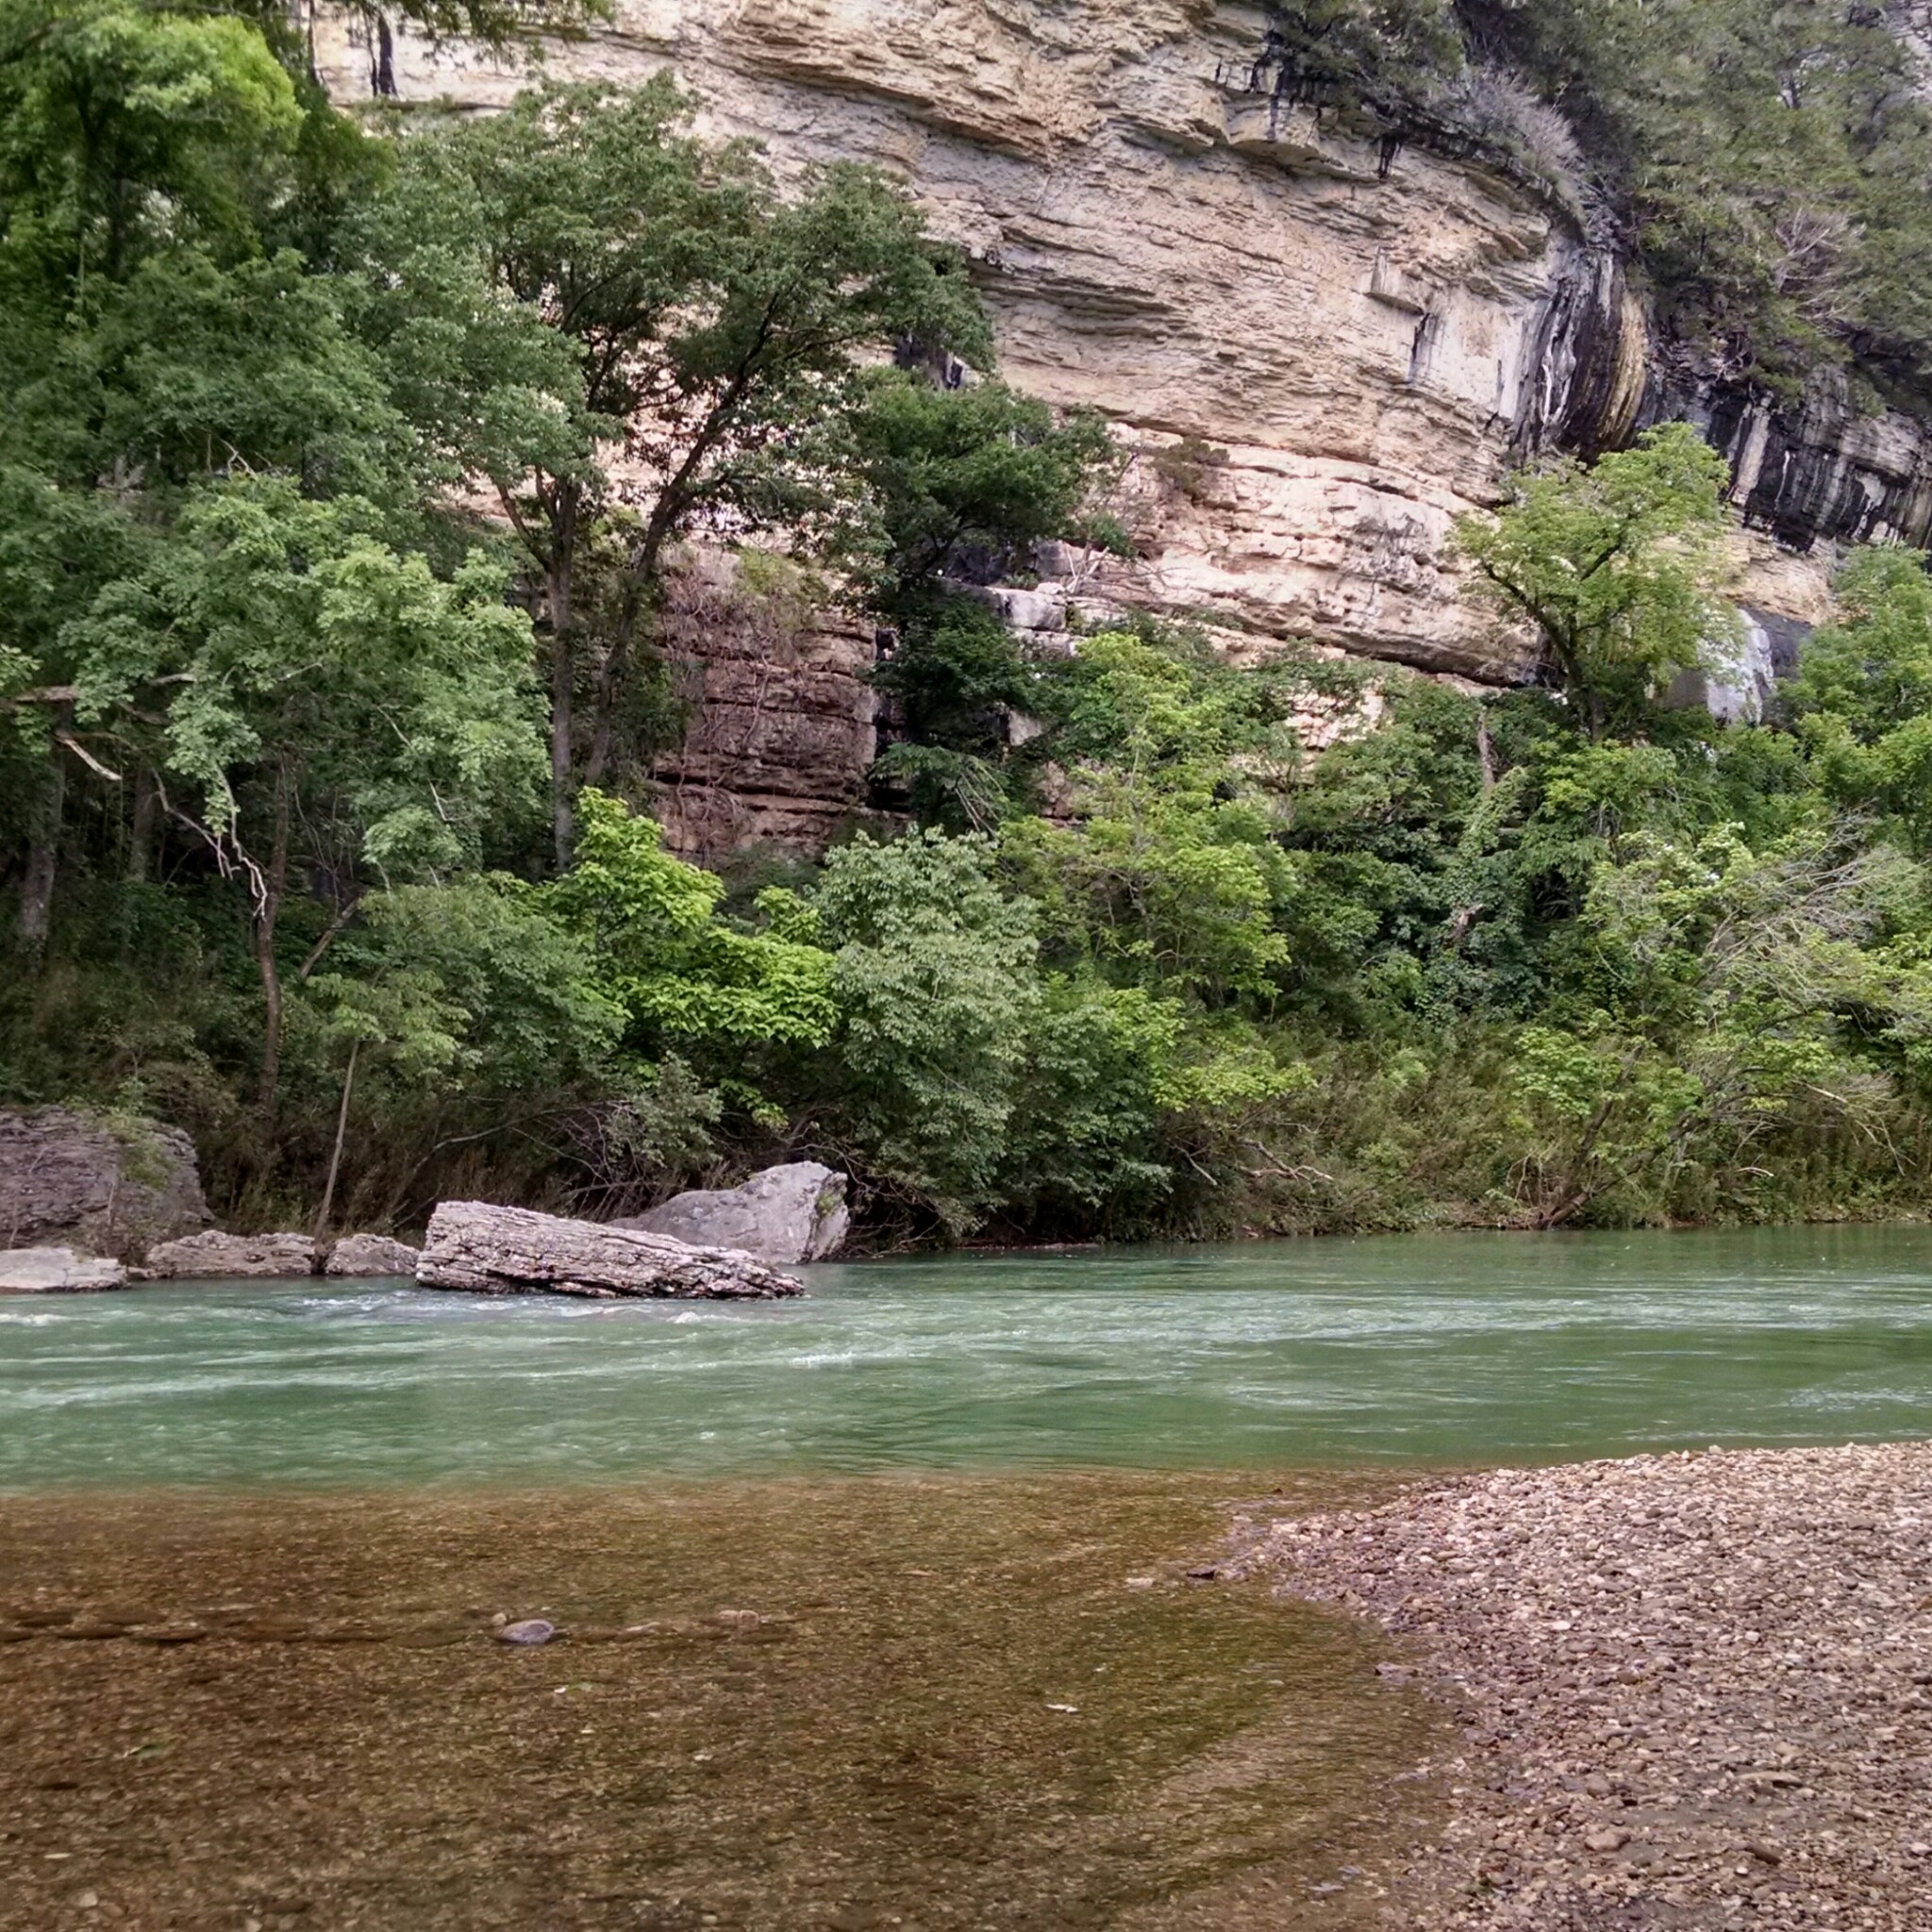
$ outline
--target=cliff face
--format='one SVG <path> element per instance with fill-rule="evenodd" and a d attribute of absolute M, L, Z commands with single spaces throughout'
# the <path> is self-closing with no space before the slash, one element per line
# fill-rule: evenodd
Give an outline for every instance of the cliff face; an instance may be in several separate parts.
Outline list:
<path fill-rule="evenodd" d="M 1351 136 L 1284 83 L 1260 7 L 1195 0 L 618 0 L 611 24 L 547 57 L 557 75 L 635 81 L 669 64 L 700 98 L 708 130 L 761 138 L 780 170 L 836 156 L 875 158 L 912 179 L 938 230 L 967 249 L 997 321 L 1003 374 L 1032 394 L 1105 410 L 1136 451 L 1118 506 L 1141 552 L 1069 588 L 1265 641 L 1292 636 L 1492 682 L 1522 675 L 1525 644 L 1467 596 L 1443 542 L 1457 514 L 1497 498 L 1508 462 L 1539 448 L 1596 450 L 1652 420 L 1689 415 L 1733 458 L 1743 525 L 1744 601 L 1774 618 L 1814 619 L 1822 610 L 1833 541 L 1886 534 L 1922 541 L 1932 527 L 1932 466 L 1923 436 L 1902 416 L 1859 418 L 1827 383 L 1801 408 L 1700 390 L 1659 355 L 1618 261 L 1532 182 L 1417 144 Z M 382 36 L 373 50 L 347 22 L 321 23 L 316 63 L 340 98 L 391 86 L 406 99 L 500 104 L 523 76 L 483 57 Z"/>
<path fill-rule="evenodd" d="M 710 863 L 749 845 L 819 852 L 865 813 L 868 773 L 878 754 L 875 693 L 868 678 L 874 658 L 873 627 L 818 605 L 781 565 L 760 582 L 743 561 L 712 553 L 687 558 L 674 577 L 658 640 L 684 725 L 680 745 L 658 758 L 651 773 L 660 790 L 654 808 L 672 849 Z"/>
<path fill-rule="evenodd" d="M 877 158 L 913 178 L 940 230 L 968 249 L 998 322 L 1003 373 L 1054 403 L 1097 405 L 1142 449 L 1123 489 L 1146 555 L 1098 587 L 1137 604 L 1271 636 L 1303 635 L 1410 663 L 1493 677 L 1515 671 L 1520 647 L 1463 604 L 1441 544 L 1455 515 L 1493 497 L 1513 441 L 1593 434 L 1605 416 L 1632 414 L 1642 398 L 1642 327 L 1613 264 L 1592 255 L 1559 214 L 1513 183 L 1418 148 L 1346 138 L 1277 92 L 1261 9 L 1201 0 L 960 0 L 917 8 L 899 0 L 620 0 L 612 25 L 550 56 L 553 72 L 636 80 L 670 63 L 702 99 L 708 127 L 763 138 L 780 167 L 843 155 Z M 396 40 L 390 67 L 402 96 L 490 105 L 515 92 L 518 75 L 491 62 Z M 370 55 L 341 24 L 321 34 L 319 66 L 341 96 L 370 92 Z"/>

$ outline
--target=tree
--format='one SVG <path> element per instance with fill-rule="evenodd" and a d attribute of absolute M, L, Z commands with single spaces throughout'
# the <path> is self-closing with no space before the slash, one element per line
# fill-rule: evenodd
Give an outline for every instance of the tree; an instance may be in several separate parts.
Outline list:
<path fill-rule="evenodd" d="M 1840 615 L 1808 640 L 1788 700 L 1803 742 L 1830 792 L 1845 808 L 1877 812 L 1923 852 L 1932 845 L 1932 581 L 1924 554 L 1887 545 L 1860 550 L 1849 560 L 1836 586 Z"/>
<path fill-rule="evenodd" d="M 9 0 L 0 26 L 0 274 L 15 300 L 35 282 L 58 308 L 87 308 L 91 283 L 114 284 L 150 254 L 199 244 L 231 256 L 256 252 L 260 215 L 287 185 L 289 161 L 303 117 L 291 83 L 258 31 L 239 19 L 187 17 L 99 0 Z"/>
<path fill-rule="evenodd" d="M 1274 824 L 1260 788 L 1241 783 L 1230 762 L 1241 753 L 1264 753 L 1274 727 L 1245 711 L 1246 691 L 1200 676 L 1177 657 L 1129 635 L 1110 633 L 1088 640 L 1056 701 L 1063 750 L 1087 752 L 1072 771 L 1075 814 L 1065 825 L 1032 817 L 1009 824 L 1002 846 L 1022 885 L 1041 906 L 1042 932 L 1060 954 L 1135 982 L 1215 1006 L 1241 992 L 1266 993 L 1289 955 L 1273 915 L 1294 889 L 1293 865 L 1274 841 Z"/>
<path fill-rule="evenodd" d="M 1060 421 L 1047 406 L 993 380 L 948 388 L 898 369 L 877 369 L 862 375 L 845 428 L 850 446 L 844 462 L 859 491 L 841 553 L 871 579 L 881 610 L 898 617 L 918 609 L 948 576 L 962 573 L 980 582 L 997 581 L 1027 564 L 1033 548 L 1044 540 L 1099 535 L 1081 515 L 1095 483 L 1115 462 L 1117 450 L 1105 422 L 1093 413 L 1074 411 Z"/>
<path fill-rule="evenodd" d="M 1457 542 L 1500 609 L 1536 625 L 1552 676 L 1595 739 L 1637 717 L 1678 673 L 1705 661 L 1736 635 L 1736 614 L 1719 594 L 1725 569 L 1725 461 L 1686 425 L 1667 425 L 1646 432 L 1632 450 L 1605 456 L 1589 469 L 1568 459 L 1517 483 L 1511 502 L 1493 518 L 1472 514 L 1457 526 Z"/>
<path fill-rule="evenodd" d="M 989 841 L 928 831 L 883 845 L 862 836 L 828 854 L 824 877 L 810 900 L 826 945 L 836 950 L 832 985 L 840 1017 L 834 1042 L 841 1078 L 827 1109 L 834 1131 L 879 1180 L 932 1210 L 954 1232 L 971 1226 L 991 1199 L 1037 994 L 1032 906 L 1001 893 Z"/>
<path fill-rule="evenodd" d="M 949 390 L 897 369 L 873 372 L 847 426 L 855 491 L 834 552 L 866 591 L 869 608 L 891 625 L 891 645 L 874 675 L 876 685 L 897 698 L 906 737 L 884 754 L 874 776 L 907 789 L 917 819 L 951 829 L 991 830 L 1016 802 L 1029 759 L 1012 758 L 1008 718 L 1036 708 L 1047 672 L 1028 658 L 998 614 L 958 589 L 958 581 L 991 582 L 1026 571 L 1038 544 L 1054 538 L 1124 545 L 1122 533 L 1087 511 L 1097 486 L 1118 466 L 1119 453 L 1104 422 L 1081 412 L 1058 421 L 1048 408 L 991 381 Z"/>
<path fill-rule="evenodd" d="M 384 265 L 407 318 L 415 250 L 465 256 L 481 266 L 492 296 L 463 316 L 443 303 L 438 320 L 457 325 L 457 341 L 432 335 L 429 345 L 464 373 L 425 426 L 458 466 L 487 477 L 542 580 L 550 645 L 553 836 L 559 869 L 569 862 L 578 746 L 575 687 L 587 668 L 594 690 L 586 776 L 604 776 L 617 691 L 660 587 L 667 546 L 700 521 L 793 524 L 828 508 L 824 429 L 855 403 L 865 358 L 904 339 L 983 363 L 991 353 L 986 322 L 956 255 L 933 245 L 908 195 L 876 170 L 840 163 L 815 172 L 786 200 L 747 143 L 707 143 L 688 133 L 690 106 L 664 74 L 628 93 L 596 86 L 527 91 L 504 114 L 417 140 L 436 144 L 405 171 L 395 227 L 409 243 Z M 578 562 L 596 527 L 623 513 L 631 594 L 605 637 L 584 640 L 575 594 Z M 500 303 L 539 316 L 575 350 L 573 378 L 531 389 L 523 345 L 507 383 Z"/>
<path fill-rule="evenodd" d="M 401 556 L 381 541 L 377 512 L 354 499 L 317 504 L 274 483 L 230 486 L 195 498 L 172 541 L 158 545 L 135 572 L 104 587 L 73 630 L 78 661 L 75 715 L 155 771 L 164 809 L 198 840 L 221 875 L 242 892 L 265 1010 L 257 1103 L 265 1117 L 275 1108 L 282 1041 L 283 988 L 278 928 L 292 879 L 327 879 L 336 915 L 303 971 L 352 914 L 367 881 L 431 877 L 476 858 L 490 824 L 528 806 L 537 771 L 528 619 L 506 606 L 501 567 L 474 551 L 450 581 L 436 578 L 422 556 Z M 165 711 L 152 714 L 141 698 L 156 690 L 170 692 Z"/>
<path fill-rule="evenodd" d="M 1640 836 L 1624 862 L 1601 870 L 1584 918 L 1594 942 L 1589 990 L 1596 1002 L 1566 1027 L 1532 1024 L 1517 1037 L 1516 1079 L 1533 1145 L 1524 1172 L 1539 1225 L 1558 1226 L 1644 1183 L 1665 1193 L 1693 1160 L 1738 1172 L 1791 1116 L 1808 1108 L 1881 1141 L 1896 1094 L 1860 1053 L 1866 1038 L 1884 1038 L 1897 1053 L 1922 1056 L 1932 1025 L 1932 979 L 1915 947 L 1888 944 L 1916 921 L 1927 884 L 1923 873 L 1900 854 L 1808 832 L 1756 853 L 1733 826 L 1719 826 L 1691 842 Z"/>

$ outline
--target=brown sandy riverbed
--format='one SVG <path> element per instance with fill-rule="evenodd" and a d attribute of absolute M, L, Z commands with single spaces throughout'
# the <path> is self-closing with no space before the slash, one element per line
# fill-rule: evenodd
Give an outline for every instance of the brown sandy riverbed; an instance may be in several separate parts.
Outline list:
<path fill-rule="evenodd" d="M 0 1924 L 13 1932 L 102 1925 L 267 1932 L 746 1928 L 1367 1927 L 1375 1922 L 1374 1870 L 1428 1813 L 1413 1767 L 1441 1754 L 1442 1722 L 1420 1692 L 1377 1674 L 1388 1649 L 1335 1613 L 1276 1603 L 1267 1584 L 1189 1578 L 1223 1553 L 1231 1508 L 1258 1492 L 1273 1507 L 1366 1505 L 1391 1492 L 1387 1481 L 1249 1479 L 1224 1476 L 1074 1475 L 1033 1478 L 730 1483 L 488 1498 L 439 1493 L 0 1496 Z M 491 1636 L 494 1616 L 548 1616 L 568 1634 L 545 1648 L 512 1652 Z"/>
<path fill-rule="evenodd" d="M 1636 1927 L 1869 1928 L 1869 1932 L 1927 1932 L 1932 1926 L 1932 1443 L 1821 1450 L 1685 1455 L 1429 1481 L 1374 1508 L 1257 1524 L 1241 1567 L 1277 1577 L 1283 1590 L 1368 1613 L 1404 1642 L 1407 1659 L 1381 1668 L 1429 1685 L 1456 1711 L 1462 1735 L 1434 1768 L 1450 1790 L 1450 1817 L 1405 1863 L 1384 1922 L 1415 1932 L 1462 1926 L 1543 1932 Z"/>

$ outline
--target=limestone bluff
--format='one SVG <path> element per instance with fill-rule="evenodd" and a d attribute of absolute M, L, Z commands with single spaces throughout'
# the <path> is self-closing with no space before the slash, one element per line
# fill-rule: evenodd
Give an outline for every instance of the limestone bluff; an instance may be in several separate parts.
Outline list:
<path fill-rule="evenodd" d="M 1139 453 L 1124 485 L 1141 554 L 1099 565 L 1084 589 L 1123 605 L 1223 628 L 1259 649 L 1290 637 L 1494 684 L 1522 676 L 1526 647 L 1468 599 L 1443 542 L 1457 515 L 1497 500 L 1510 463 L 1541 448 L 1595 452 L 1652 421 L 1688 417 L 1731 458 L 1741 533 L 1740 599 L 1777 631 L 1819 618 L 1839 544 L 1878 537 L 1923 542 L 1932 529 L 1932 446 L 1906 414 L 1858 415 L 1832 375 L 1789 405 L 1709 381 L 1663 354 L 1611 240 L 1540 183 L 1424 129 L 1376 139 L 1318 101 L 1298 98 L 1262 8 L 1201 0 L 966 0 L 919 7 L 898 0 L 618 0 L 608 23 L 545 54 L 554 75 L 634 82 L 669 64 L 698 97 L 707 131 L 756 136 L 781 170 L 836 157 L 878 160 L 910 178 L 940 232 L 965 248 L 996 320 L 1004 375 L 1052 404 L 1097 406 Z M 808 744 L 769 760 L 766 792 L 725 803 L 699 775 L 686 803 L 694 850 L 771 830 L 802 842 L 852 799 L 869 734 L 860 636 L 811 657 Z M 483 108 L 508 101 L 525 71 L 454 42 L 437 47 L 338 15 L 316 22 L 316 68 L 341 101 L 383 92 Z M 701 691 L 726 720 L 724 763 L 758 765 L 761 747 L 730 739 L 735 681 L 708 663 Z"/>

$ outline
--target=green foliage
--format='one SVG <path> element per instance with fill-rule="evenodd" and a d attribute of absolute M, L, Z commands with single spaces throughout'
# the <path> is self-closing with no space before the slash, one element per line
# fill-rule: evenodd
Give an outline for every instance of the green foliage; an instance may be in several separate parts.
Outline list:
<path fill-rule="evenodd" d="M 885 845 L 862 838 L 831 853 L 813 902 L 827 945 L 836 948 L 832 986 L 840 1016 L 835 1046 L 844 1081 L 831 1114 L 838 1139 L 859 1153 L 875 1178 L 929 1206 L 949 1227 L 965 1229 L 991 1199 L 1039 991 L 1032 908 L 1001 892 L 989 841 L 931 831 Z"/>
<path fill-rule="evenodd" d="M 547 86 L 523 92 L 503 113 L 411 136 L 390 206 L 371 225 L 369 328 L 399 369 L 420 432 L 447 473 L 486 478 L 543 583 L 543 617 L 551 635 L 551 779 L 554 849 L 559 869 L 570 861 L 575 785 L 605 777 L 622 693 L 661 592 L 666 548 L 701 520 L 725 519 L 740 529 L 782 524 L 803 541 L 832 541 L 855 482 L 853 425 L 879 388 L 866 367 L 875 352 L 908 339 L 980 364 L 991 357 L 989 326 L 957 253 L 933 243 L 908 192 L 878 169 L 840 162 L 811 171 L 793 194 L 782 194 L 749 142 L 710 143 L 690 133 L 691 107 L 666 72 L 640 89 Z M 577 573 L 600 533 L 622 526 L 623 586 L 600 609 L 578 599 Z M 575 716 L 577 687 L 588 670 L 593 703 L 587 744 Z M 620 455 L 629 480 L 619 492 L 608 463 Z"/>
<path fill-rule="evenodd" d="M 310 981 L 353 1026 L 357 1015 L 369 1010 L 385 1042 L 403 1037 L 411 1020 L 408 997 L 451 1016 L 449 1050 L 436 1067 L 475 1091 L 508 1096 L 599 1075 L 622 1040 L 628 1017 L 602 988 L 593 952 L 529 887 L 506 875 L 462 877 L 447 884 L 395 887 L 366 901 L 359 930 L 335 949 L 341 971 Z M 401 1005 L 400 1024 L 384 1017 L 382 1008 L 392 1001 Z"/>
<path fill-rule="evenodd" d="M 1465 58 L 1462 37 L 1452 0 L 1275 0 L 1269 9 L 1275 49 L 1296 89 L 1376 106 L 1418 105 L 1429 97 L 1432 83 L 1459 70 Z"/>
<path fill-rule="evenodd" d="M 1932 584 L 1922 554 L 1888 546 L 1859 552 L 1848 562 L 1838 586 L 1840 619 L 1821 628 L 1808 642 L 1790 701 L 1801 736 L 1838 804 L 1880 815 L 1920 853 L 1932 849 Z"/>
<path fill-rule="evenodd" d="M 1932 1174 L 1932 590 L 1915 554 L 1859 556 L 1774 723 L 1740 730 L 1666 707 L 1672 678 L 1723 642 L 1720 465 L 1686 430 L 1536 476 L 1461 541 L 1506 611 L 1539 629 L 1555 688 L 1477 695 L 1288 649 L 1237 671 L 1194 639 L 1144 622 L 1051 656 L 1022 645 L 970 587 L 1024 575 L 1043 541 L 1094 541 L 1120 456 L 1097 422 L 1057 415 L 990 378 L 943 389 L 918 372 L 991 359 L 965 269 L 887 176 L 833 166 L 779 185 L 752 146 L 699 138 L 676 86 L 532 90 L 498 117 L 361 135 L 320 97 L 284 25 L 100 0 L 16 0 L 0 21 L 0 878 L 16 911 L 0 993 L 0 1096 L 156 1112 L 193 1129 L 219 1210 L 241 1224 L 409 1222 L 456 1191 L 607 1213 L 760 1159 L 812 1152 L 857 1174 L 874 1232 L 1108 1235 L 1868 1213 L 1919 1208 Z M 695 530 L 781 531 L 790 558 L 745 556 L 734 592 L 774 635 L 793 625 L 824 562 L 893 638 L 877 681 L 903 735 L 877 770 L 922 826 L 722 878 L 678 858 L 639 809 L 680 708 L 655 640 L 666 545 Z M 1922 270 L 1908 114 L 1874 93 L 1855 184 L 1835 143 L 1878 64 L 1857 23 L 1787 5 L 1755 26 L 1724 0 L 1674 0 L 1646 11 L 1665 50 L 1734 34 L 1737 97 L 1697 70 L 1687 97 L 1726 168 L 1786 29 L 1816 36 L 1784 77 L 1798 146 L 1730 208 L 1684 200 L 1690 136 L 1631 175 L 1655 267 L 1705 220 L 1714 290 L 1761 374 L 1776 344 L 1878 325 Z M 1285 89 L 1445 133 L 1474 125 L 1485 77 L 1439 5 L 1284 7 L 1270 55 Z M 1584 49 L 1554 6 L 1502 25 L 1553 72 L 1587 69 L 1603 136 L 1656 79 L 1627 7 Z M 1813 281 L 1751 253 L 1812 192 L 1849 224 Z M 408 16 L 441 29 L 517 11 L 432 0 Z M 1166 480 L 1198 490 L 1217 453 L 1182 442 Z"/>
<path fill-rule="evenodd" d="M 848 551 L 878 573 L 886 608 L 910 594 L 916 600 L 932 581 L 968 567 L 982 581 L 1006 577 L 1024 566 L 1032 546 L 1046 539 L 1078 534 L 1079 515 L 1098 475 L 1113 458 L 1112 439 L 1100 418 L 1076 413 L 1060 420 L 1044 405 L 992 380 L 947 390 L 897 370 L 870 371 L 846 427 L 853 444 L 849 472 L 861 490 L 862 519 L 845 539 Z"/>
<path fill-rule="evenodd" d="M 819 946 L 772 933 L 741 932 L 714 916 L 724 889 L 722 879 L 662 852 L 660 827 L 594 790 L 582 793 L 578 859 L 569 874 L 540 890 L 541 903 L 584 941 L 592 961 L 592 981 L 601 996 L 627 1014 L 635 1042 L 647 1047 L 658 1040 L 684 1043 L 777 1041 L 818 1046 L 829 1038 L 835 1019 L 832 958 Z"/>
<path fill-rule="evenodd" d="M 151 254 L 199 245 L 230 256 L 254 252 L 265 205 L 287 187 L 286 170 L 301 120 L 293 85 L 258 31 L 237 18 L 189 17 L 95 0 L 8 0 L 0 31 L 0 284 L 85 304 L 90 275 L 112 285 Z"/>
<path fill-rule="evenodd" d="M 1932 232 L 1922 187 L 1932 162 L 1932 131 L 1909 49 L 1885 9 L 1814 0 L 1557 0 L 1518 16 L 1515 46 L 1552 92 L 1576 102 L 1634 208 L 1645 259 L 1662 290 L 1674 331 L 1704 342 L 1722 373 L 1757 376 L 1792 388 L 1821 358 L 1851 353 L 1887 362 L 1908 383 L 1923 384 L 1932 335 Z"/>
<path fill-rule="evenodd" d="M 1076 817 L 1067 825 L 1028 819 L 1010 826 L 1004 848 L 1018 875 L 1042 908 L 1043 933 L 1053 950 L 1155 989 L 1169 989 L 1214 1005 L 1238 992 L 1266 993 L 1290 955 L 1272 914 L 1294 889 L 1293 870 L 1272 837 L 1275 828 L 1265 793 L 1240 778 L 1235 755 L 1267 744 L 1267 728 L 1248 711 L 1249 694 L 1238 681 L 1200 680 L 1188 664 L 1132 636 L 1107 633 L 1086 641 L 1060 705 L 1066 747 L 1110 745 L 1074 768 Z"/>
<path fill-rule="evenodd" d="M 1127 1230 L 1151 1228 L 1174 1186 L 1162 1129 L 1173 1105 L 1174 1063 L 1186 1024 L 1178 1005 L 1138 987 L 1115 987 L 1094 978 L 1048 974 L 1028 1029 L 1026 1056 L 1018 1074 L 999 1182 L 1002 1207 L 1023 1224 Z"/>
<path fill-rule="evenodd" d="M 287 821 L 293 794 L 331 806 L 347 850 L 384 877 L 425 876 L 477 857 L 485 821 L 530 806 L 535 776 L 527 622 L 503 603 L 503 574 L 475 554 L 451 583 L 436 579 L 423 558 L 399 556 L 373 536 L 374 512 L 364 504 L 306 502 L 282 486 L 242 486 L 211 492 L 189 506 L 175 541 L 158 549 L 140 573 L 106 586 L 67 635 L 76 658 L 75 714 L 81 725 L 102 724 L 180 783 L 204 838 L 243 868 L 267 862 L 275 831 L 254 820 Z M 163 731 L 150 740 L 139 696 L 164 687 L 173 691 Z"/>
<path fill-rule="evenodd" d="M 1641 719 L 1647 701 L 1736 634 L 1736 616 L 1718 595 L 1724 563 L 1725 460 L 1686 425 L 1670 425 L 1648 431 L 1632 450 L 1605 457 L 1588 470 L 1568 460 L 1519 482 L 1512 502 L 1494 519 L 1472 516 L 1458 525 L 1457 542 L 1503 610 L 1536 625 L 1558 686 L 1599 738 L 1611 724 L 1626 730 Z"/>
<path fill-rule="evenodd" d="M 1923 409 L 1932 368 L 1932 228 L 1923 187 L 1932 168 L 1932 125 L 1901 8 L 1811 0 L 1281 0 L 1271 9 L 1281 86 L 1397 134 L 1477 152 L 1540 184 L 1576 215 L 1607 203 L 1627 218 L 1672 338 L 1696 345 L 1714 373 L 1794 394 L 1822 362 L 1874 368 Z"/>
<path fill-rule="evenodd" d="M 1835 1116 L 1875 1141 L 1885 1138 L 1897 1097 L 1872 1062 L 1870 1041 L 1917 1042 L 1932 1019 L 1932 977 L 1885 946 L 1901 925 L 1924 917 L 1926 880 L 1919 869 L 1884 846 L 1861 851 L 1811 835 L 1755 853 L 1733 826 L 1717 826 L 1690 844 L 1645 837 L 1595 878 L 1583 922 L 1597 942 L 1587 988 L 1605 1001 L 1569 1030 L 1526 1026 L 1517 1039 L 1517 1086 L 1529 1107 L 1528 1184 L 1546 1224 L 1566 1220 L 1642 1185 L 1667 1194 L 1681 1185 L 1682 1170 L 1698 1166 L 1748 1174 L 1753 1152 L 1803 1109 Z"/>

